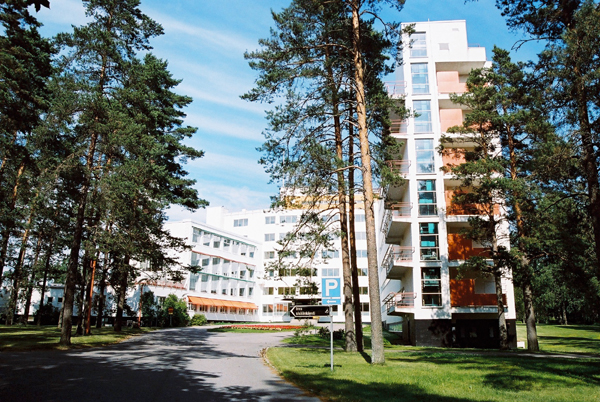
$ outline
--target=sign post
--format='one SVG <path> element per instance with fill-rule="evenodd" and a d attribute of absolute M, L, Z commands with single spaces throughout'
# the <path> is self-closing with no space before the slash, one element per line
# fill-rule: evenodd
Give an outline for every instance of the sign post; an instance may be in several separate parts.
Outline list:
<path fill-rule="evenodd" d="M 322 303 L 325 305 L 341 305 L 341 278 L 322 278 L 322 284 L 321 288 L 322 296 Z M 334 368 L 333 361 L 333 319 L 332 308 L 329 313 L 330 323 L 330 366 L 332 372 Z"/>
<path fill-rule="evenodd" d="M 289 311 L 290 315 L 296 318 L 309 318 L 321 316 L 326 316 L 330 315 L 331 307 L 323 305 L 296 305 L 291 307 Z"/>

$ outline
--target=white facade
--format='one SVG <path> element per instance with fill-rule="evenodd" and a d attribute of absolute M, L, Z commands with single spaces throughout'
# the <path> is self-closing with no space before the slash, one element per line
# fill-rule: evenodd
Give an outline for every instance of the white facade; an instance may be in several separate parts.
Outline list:
<path fill-rule="evenodd" d="M 433 325 L 448 338 L 441 343 L 470 342 L 469 337 L 486 326 L 487 337 L 497 336 L 497 311 L 493 279 L 478 275 L 461 279 L 456 274 L 456 268 L 467 258 L 484 250 L 481 246 L 460 236 L 460 228 L 468 225 L 469 211 L 460 211 L 451 205 L 452 195 L 460 187 L 460 182 L 440 169 L 444 164 L 461 162 L 442 157 L 438 151 L 441 136 L 449 127 L 461 124 L 467 108 L 450 101 L 450 94 L 466 92 L 466 78 L 472 69 L 490 65 L 485 56 L 485 48 L 468 46 L 465 21 L 416 22 L 412 36 L 404 38 L 405 47 L 403 51 L 403 63 L 398 72 L 398 81 L 392 86 L 394 95 L 405 100 L 407 107 L 419 114 L 402 122 L 398 120 L 393 127 L 393 136 L 402 144 L 402 153 L 396 161 L 390 161 L 391 165 L 402 173 L 406 180 L 404 186 L 388 188 L 386 195 L 386 204 L 380 206 L 383 217 L 381 232 L 385 240 L 379 250 L 383 318 L 390 327 L 402 328 L 406 340 L 414 344 L 435 344 L 435 335 L 428 333 Z M 502 291 L 506 295 L 507 317 L 514 329 L 515 312 L 513 287 L 510 278 L 504 278 Z M 508 226 L 505 222 L 500 234 L 503 245 L 508 246 Z"/>

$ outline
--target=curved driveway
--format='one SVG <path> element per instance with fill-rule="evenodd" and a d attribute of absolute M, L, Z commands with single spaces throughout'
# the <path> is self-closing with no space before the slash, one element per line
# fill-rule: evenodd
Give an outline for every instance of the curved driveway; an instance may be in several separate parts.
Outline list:
<path fill-rule="evenodd" d="M 120 344 L 95 349 L 73 350 L 67 352 L 55 351 L 11 352 L 0 353 L 0 401 L 145 401 L 193 401 L 198 402 L 221 401 L 319 401 L 319 399 L 305 395 L 302 391 L 283 381 L 265 364 L 260 356 L 260 349 L 275 345 L 290 333 L 212 333 L 203 328 L 191 328 L 160 330 L 130 339 Z"/>

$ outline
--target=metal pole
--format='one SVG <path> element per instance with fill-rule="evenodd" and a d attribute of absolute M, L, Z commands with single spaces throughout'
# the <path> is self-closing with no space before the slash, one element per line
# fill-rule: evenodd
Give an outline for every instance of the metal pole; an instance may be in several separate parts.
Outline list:
<path fill-rule="evenodd" d="M 329 310 L 330 324 L 330 361 L 331 371 L 335 370 L 334 369 L 333 358 L 333 320 L 332 307 L 331 305 Z"/>

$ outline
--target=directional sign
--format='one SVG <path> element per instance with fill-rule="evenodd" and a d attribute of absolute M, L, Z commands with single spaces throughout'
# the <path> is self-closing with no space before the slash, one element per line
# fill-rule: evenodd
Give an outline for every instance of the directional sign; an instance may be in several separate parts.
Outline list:
<path fill-rule="evenodd" d="M 322 300 L 323 304 L 328 305 L 337 305 L 341 304 L 341 278 L 322 278 L 322 284 L 321 288 L 322 296 Z"/>
<path fill-rule="evenodd" d="M 292 317 L 298 318 L 302 318 L 320 316 L 329 316 L 331 307 L 324 305 L 297 305 L 291 307 L 289 312 Z"/>

